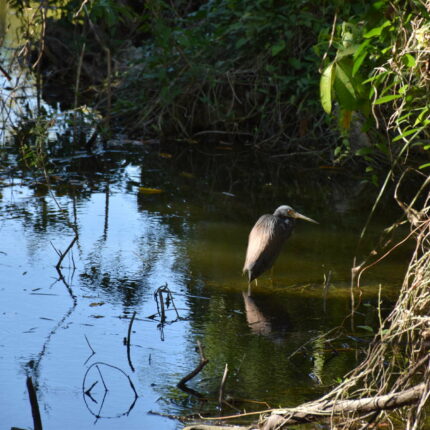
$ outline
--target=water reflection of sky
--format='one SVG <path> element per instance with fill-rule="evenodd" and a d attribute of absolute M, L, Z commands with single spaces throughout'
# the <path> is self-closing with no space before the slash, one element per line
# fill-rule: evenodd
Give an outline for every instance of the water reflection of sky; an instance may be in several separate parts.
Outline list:
<path fill-rule="evenodd" d="M 289 360 L 291 354 L 312 338 L 340 323 L 349 311 L 348 273 L 355 246 L 355 232 L 344 228 L 300 223 L 277 264 L 273 280 L 263 275 L 251 301 L 241 296 L 247 284 L 241 273 L 247 234 L 254 220 L 247 215 L 239 219 L 237 205 L 222 204 L 200 205 L 200 197 L 181 192 L 147 196 L 139 193 L 139 185 L 148 185 L 146 164 L 125 163 L 121 170 L 108 185 L 103 174 L 83 193 L 53 189 L 61 210 L 48 192 L 33 187 L 30 180 L 5 178 L 0 203 L 0 265 L 2 274 L 1 303 L 0 376 L 4 382 L 0 392 L 2 405 L 1 421 L 10 426 L 31 426 L 31 416 L 25 389 L 25 375 L 30 373 L 37 382 L 45 428 L 61 428 L 66 421 L 76 428 L 87 428 L 100 414 L 102 428 L 177 428 L 178 422 L 147 413 L 187 414 L 202 410 L 215 414 L 218 383 L 226 362 L 230 368 L 229 395 L 238 399 L 251 399 L 276 404 L 308 400 L 321 390 L 320 382 L 328 384 L 345 373 L 352 363 L 351 354 L 357 345 L 352 341 L 336 355 L 317 342 Z M 397 254 L 383 269 L 364 279 L 365 301 L 370 305 L 357 317 L 362 325 L 376 325 L 374 308 L 379 282 L 389 298 L 400 281 L 399 266 L 403 257 Z M 199 359 L 195 347 L 198 338 L 204 346 L 210 364 L 189 386 L 211 401 L 202 405 L 199 398 L 176 389 L 177 382 L 195 366 Z M 166 284 L 171 289 L 180 320 L 171 306 L 166 314 L 167 322 L 161 332 L 157 319 L 156 288 Z M 65 251 L 74 234 L 67 222 L 77 222 L 79 238 L 71 253 L 64 259 L 62 273 L 76 299 L 76 305 L 54 267 L 58 259 L 55 249 Z M 130 371 L 124 342 L 133 310 L 137 312 L 132 334 L 132 362 L 136 372 Z M 100 380 L 95 384 L 90 398 L 81 394 L 97 380 L 100 371 L 108 378 L 109 396 L 98 410 L 105 393 Z M 332 270 L 332 286 L 323 312 L 323 276 Z M 127 381 L 129 376 L 139 396 L 130 413 L 124 399 L 134 399 Z M 249 410 L 257 406 L 241 402 L 237 406 Z M 310 208 L 300 209 L 309 216 L 317 217 Z M 320 213 L 320 219 L 330 218 L 329 213 Z"/>
<path fill-rule="evenodd" d="M 79 241 L 72 254 L 64 260 L 64 275 L 78 299 L 76 309 L 64 285 L 58 281 L 54 266 L 58 258 L 51 244 L 63 251 L 73 236 L 49 196 L 34 197 L 33 191 L 24 186 L 3 187 L 0 209 L 1 221 L 0 264 L 2 268 L 2 334 L 0 354 L 3 384 L 1 389 L 2 421 L 5 425 L 26 427 L 31 424 L 30 409 L 26 409 L 25 382 L 24 375 L 34 361 L 41 359 L 37 374 L 43 420 L 49 429 L 64 427 L 64 423 L 73 423 L 73 428 L 86 428 L 93 420 L 86 411 L 76 413 L 83 408 L 81 388 L 86 359 L 92 353 L 86 341 L 85 335 L 97 354 L 86 365 L 98 360 L 123 369 L 132 376 L 141 396 L 136 404 L 132 419 L 126 417 L 120 421 L 111 420 L 103 422 L 103 428 L 141 428 L 142 416 L 146 426 L 174 428 L 175 424 L 159 417 L 147 415 L 148 410 L 157 408 L 157 394 L 153 393 L 151 384 L 176 384 L 176 377 L 171 375 L 173 368 L 179 374 L 187 368 L 187 360 L 183 353 L 188 324 L 183 281 L 183 265 L 187 261 L 182 256 L 180 243 L 163 222 L 160 214 L 137 210 L 136 195 L 115 192 L 109 197 L 108 226 L 106 230 L 106 196 L 97 192 L 75 207 L 79 226 Z M 173 292 L 183 293 L 175 296 L 175 303 L 183 320 L 165 327 L 162 342 L 156 321 L 144 319 L 156 313 L 156 307 L 152 297 L 154 290 L 166 282 Z M 131 309 L 138 312 L 133 339 L 133 352 L 137 371 L 134 375 L 128 368 L 122 338 L 126 335 Z M 119 415 L 122 406 L 111 399 L 104 407 L 117 409 L 105 415 Z M 50 332 L 71 308 L 71 312 L 50 338 Z M 59 203 L 73 213 L 70 200 L 60 198 Z M 118 379 L 119 389 L 125 389 L 120 378 L 111 376 L 113 383 Z M 110 387 L 113 396 L 123 397 Z M 167 317 L 168 322 L 174 316 L 169 310 Z"/>

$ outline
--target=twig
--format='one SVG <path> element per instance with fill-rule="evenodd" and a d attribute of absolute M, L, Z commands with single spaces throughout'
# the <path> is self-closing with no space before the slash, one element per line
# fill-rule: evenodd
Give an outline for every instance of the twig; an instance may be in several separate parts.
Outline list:
<path fill-rule="evenodd" d="M 218 403 L 221 405 L 223 400 L 224 394 L 224 389 L 227 378 L 228 372 L 228 365 L 226 362 L 223 375 L 220 386 L 219 393 Z"/>
<path fill-rule="evenodd" d="M 193 378 L 208 364 L 209 360 L 204 356 L 204 352 L 201 344 L 199 340 L 197 340 L 197 343 L 200 356 L 200 362 L 196 368 L 191 372 L 181 379 L 177 385 L 178 389 L 184 386 L 187 382 Z"/>
<path fill-rule="evenodd" d="M 6 78 L 10 81 L 12 80 L 12 79 L 8 72 L 0 65 L 0 70 Z"/>
<path fill-rule="evenodd" d="M 88 357 L 84 363 L 84 366 L 96 353 L 94 349 L 93 349 L 86 335 L 84 335 L 85 338 L 88 345 L 92 352 L 91 353 L 89 357 L 88 355 Z"/>
<path fill-rule="evenodd" d="M 78 105 L 79 88 L 80 84 L 80 78 L 82 69 L 83 59 L 86 47 L 86 43 L 84 42 L 82 46 L 81 52 L 79 56 L 77 68 L 75 85 L 74 106 L 74 110 L 76 110 Z"/>
<path fill-rule="evenodd" d="M 164 323 L 166 318 L 165 316 L 164 301 L 161 288 L 158 291 L 158 295 L 160 303 L 161 312 L 160 313 L 160 319 L 162 325 Z"/>
<path fill-rule="evenodd" d="M 132 364 L 131 357 L 130 347 L 131 343 L 131 338 L 132 326 L 136 315 L 136 311 L 134 311 L 130 321 L 128 329 L 127 344 L 127 356 L 130 367 L 133 372 L 135 371 L 135 370 Z"/>
<path fill-rule="evenodd" d="M 26 381 L 32 412 L 34 426 L 34 430 L 42 430 L 42 424 L 39 407 L 37 398 L 36 391 L 33 384 L 32 379 L 29 375 Z"/>
<path fill-rule="evenodd" d="M 55 267 L 56 267 L 57 270 L 60 269 L 62 261 L 73 246 L 76 241 L 77 241 L 78 237 L 78 236 L 75 231 L 75 235 L 74 237 L 64 252 L 58 251 L 60 253 L 60 257 Z"/>

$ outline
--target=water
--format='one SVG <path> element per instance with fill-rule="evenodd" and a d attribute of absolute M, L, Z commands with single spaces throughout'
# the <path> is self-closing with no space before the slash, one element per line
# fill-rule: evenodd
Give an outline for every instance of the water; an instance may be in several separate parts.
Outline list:
<path fill-rule="evenodd" d="M 281 203 L 293 204 L 304 213 L 320 221 L 320 225 L 299 223 L 276 265 L 273 278 L 262 276 L 250 299 L 243 294 L 248 284 L 241 273 L 248 232 L 262 209 L 248 205 L 249 193 L 223 194 L 223 184 L 207 186 L 209 178 L 198 174 L 205 162 L 197 163 L 199 169 L 182 176 L 184 165 L 172 166 L 177 158 L 165 159 L 146 147 L 101 152 L 98 156 L 79 154 L 58 167 L 57 180 L 50 191 L 25 174 L 3 174 L 0 205 L 1 327 L 0 351 L 2 387 L 0 420 L 6 428 L 33 426 L 24 379 L 30 374 L 37 386 L 44 428 L 89 428 L 95 421 L 101 429 L 181 428 L 181 422 L 151 413 L 186 416 L 200 412 L 214 416 L 283 405 L 294 405 L 315 397 L 348 371 L 366 344 L 367 330 L 358 328 L 354 338 L 345 336 L 329 345 L 316 337 L 341 323 L 349 312 L 349 272 L 364 214 L 360 218 L 362 197 L 348 212 L 339 213 L 334 203 L 323 211 L 316 209 L 313 181 L 304 181 L 300 195 L 262 204 L 271 210 Z M 356 317 L 356 325 L 377 327 L 377 291 L 381 284 L 384 313 L 389 309 L 407 259 L 406 251 L 397 254 L 362 278 L 363 305 Z M 193 370 L 199 362 L 198 339 L 210 364 L 188 384 L 192 394 L 175 387 L 181 378 Z M 171 292 L 177 312 L 170 303 L 162 326 L 154 292 L 166 284 Z M 219 385 L 226 362 L 230 371 L 225 391 L 233 407 L 217 408 Z M 64 259 L 60 274 L 55 268 L 59 258 L 56 251 L 64 252 L 74 235 L 70 224 L 76 225 L 80 239 Z M 137 312 L 131 335 L 131 368 L 124 343 L 133 312 Z M 324 275 L 332 272 L 326 303 L 323 289 Z M 158 186 L 164 193 L 145 195 L 140 188 Z M 343 225 L 337 219 L 349 218 Z M 371 233 L 367 245 L 375 239 Z"/>
<path fill-rule="evenodd" d="M 369 338 L 369 330 L 378 326 L 378 294 L 382 297 L 382 314 L 386 314 L 392 305 L 410 254 L 406 247 L 396 251 L 381 264 L 364 273 L 361 282 L 363 293 L 360 307 L 355 316 L 355 331 L 345 319 L 350 311 L 350 270 L 354 255 L 360 259 L 375 247 L 380 230 L 398 217 L 400 211 L 388 206 L 376 216 L 361 247 L 356 251 L 358 237 L 372 203 L 373 188 L 339 170 L 302 168 L 246 152 L 179 143 L 160 146 L 119 136 L 108 142 L 98 142 L 92 153 L 55 139 L 66 129 L 67 113 L 58 113 L 56 126 L 49 130 L 51 161 L 47 173 L 51 185 L 47 187 L 44 173 L 26 170 L 13 148 L 7 146 L 10 136 L 5 131 L 0 163 L 0 379 L 0 421 L 3 427 L 31 428 L 33 424 L 26 385 L 28 375 L 36 386 L 44 429 L 86 429 L 95 426 L 103 429 L 182 428 L 182 421 L 174 417 L 227 415 L 271 407 L 296 405 L 321 395 L 362 357 Z M 275 266 L 274 273 L 262 276 L 251 298 L 243 294 L 248 284 L 241 274 L 248 232 L 260 214 L 274 210 L 279 204 L 288 204 L 321 223 L 317 225 L 300 222 Z M 188 383 L 188 391 L 177 387 L 178 382 L 199 364 L 198 341 L 209 364 Z M 225 389 L 227 403 L 218 407 L 219 385 L 227 363 L 229 371 Z M 343 335 L 329 343 L 322 335 L 343 323 Z M 79 237 L 57 271 L 56 265 L 74 237 L 74 228 Z M 129 355 L 125 344 L 134 312 Z M 330 276 L 329 290 L 324 293 L 324 278 Z M 158 189 L 160 193 L 148 194 L 148 189 Z M 164 318 L 161 308 L 160 293 L 164 304 Z"/>

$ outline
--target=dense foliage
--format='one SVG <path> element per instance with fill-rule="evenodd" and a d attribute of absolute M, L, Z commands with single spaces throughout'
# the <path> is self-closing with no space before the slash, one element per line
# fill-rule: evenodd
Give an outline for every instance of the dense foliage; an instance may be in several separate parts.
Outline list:
<path fill-rule="evenodd" d="M 407 1 L 375 1 L 364 14 L 353 16 L 337 25 L 320 83 L 322 105 L 327 113 L 331 113 L 334 97 L 340 108 L 340 127 L 348 131 L 354 112 L 359 112 L 367 119 L 366 130 L 377 129 L 384 133 L 384 138 L 371 145 L 359 149 L 358 154 L 369 158 L 383 153 L 394 165 L 412 144 L 427 151 L 429 135 L 427 127 L 430 123 L 429 73 L 430 49 L 430 11 L 429 4 L 419 0 Z M 425 162 L 420 168 L 429 166 Z"/>
<path fill-rule="evenodd" d="M 154 0 L 143 2 L 101 0 L 85 1 L 78 0 L 60 1 L 51 0 L 41 3 L 39 9 L 46 44 L 34 44 L 43 53 L 42 69 L 45 73 L 45 84 L 53 77 L 64 88 L 68 81 L 76 108 L 80 99 L 90 90 L 108 117 L 131 133 L 187 139 L 241 141 L 262 149 L 280 152 L 314 152 L 321 160 L 339 162 L 358 156 L 363 159 L 370 173 L 376 165 L 398 163 L 414 146 L 419 148 L 418 166 L 427 167 L 429 109 L 429 5 L 422 0 L 379 0 L 372 3 L 357 0 L 353 2 L 298 0 L 287 2 L 259 0 L 219 0 L 187 2 Z M 13 0 L 15 8 L 26 6 L 22 0 Z M 65 41 L 69 55 L 60 55 Z"/>

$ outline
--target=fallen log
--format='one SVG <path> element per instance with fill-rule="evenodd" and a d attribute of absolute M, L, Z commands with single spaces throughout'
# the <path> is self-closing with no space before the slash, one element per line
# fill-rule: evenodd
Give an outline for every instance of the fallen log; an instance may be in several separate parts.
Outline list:
<path fill-rule="evenodd" d="M 352 400 L 335 400 L 310 402 L 296 408 L 280 409 L 274 411 L 258 425 L 260 430 L 269 430 L 280 429 L 288 425 L 300 424 L 318 421 L 326 417 L 338 416 L 342 414 L 355 413 L 366 413 L 393 409 L 408 405 L 415 403 L 421 398 L 425 391 L 426 387 L 426 383 L 421 383 L 413 387 L 399 392 L 383 395 Z"/>

